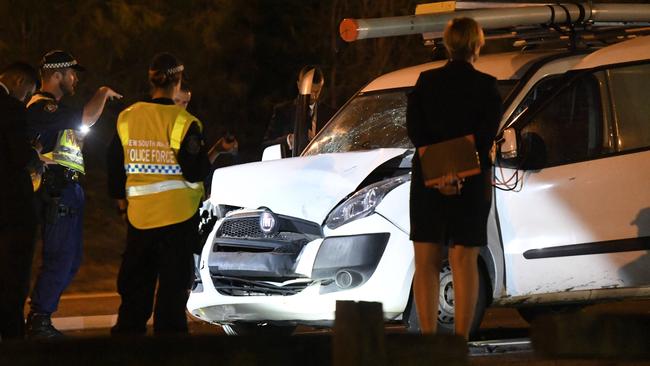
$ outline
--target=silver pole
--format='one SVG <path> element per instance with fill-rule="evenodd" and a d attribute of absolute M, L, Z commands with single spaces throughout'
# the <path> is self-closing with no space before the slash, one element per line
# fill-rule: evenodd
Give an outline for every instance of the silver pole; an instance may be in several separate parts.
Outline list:
<path fill-rule="evenodd" d="M 650 21 L 650 4 L 594 4 L 592 11 L 592 20 L 599 22 L 646 22 Z"/>
<path fill-rule="evenodd" d="M 342 38 L 348 42 L 363 39 L 415 34 L 430 32 L 441 32 L 449 20 L 456 17 L 472 17 L 485 29 L 493 29 L 549 23 L 553 21 L 558 24 L 567 23 L 567 12 L 572 22 L 578 20 L 581 14 L 580 7 L 574 3 L 562 4 L 531 6 L 507 8 L 497 8 L 462 10 L 453 12 L 396 17 L 361 19 L 344 19 L 340 25 L 340 33 Z M 629 22 L 650 21 L 650 4 L 598 4 L 590 5 L 585 3 L 581 5 L 584 10 L 583 20 L 605 22 Z"/>

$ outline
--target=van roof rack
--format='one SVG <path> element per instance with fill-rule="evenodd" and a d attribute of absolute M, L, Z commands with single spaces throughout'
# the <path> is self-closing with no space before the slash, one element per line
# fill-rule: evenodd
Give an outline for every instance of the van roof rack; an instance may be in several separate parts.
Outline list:
<path fill-rule="evenodd" d="M 515 46 L 536 46 L 554 44 L 567 44 L 572 49 L 613 43 L 632 36 L 650 34 L 650 4 L 613 4 L 574 3 L 530 4 L 458 2 L 455 11 L 394 17 L 362 19 L 345 19 L 341 21 L 339 29 L 341 38 L 348 42 L 364 39 L 405 35 L 422 34 L 426 45 L 435 46 L 436 42 L 442 38 L 442 31 L 449 20 L 460 16 L 475 18 L 483 28 L 487 39 L 512 39 Z"/>

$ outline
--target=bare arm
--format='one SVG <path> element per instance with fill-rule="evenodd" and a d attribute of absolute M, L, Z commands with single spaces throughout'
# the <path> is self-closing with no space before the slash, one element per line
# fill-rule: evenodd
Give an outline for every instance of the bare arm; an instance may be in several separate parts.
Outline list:
<path fill-rule="evenodd" d="M 110 88 L 106 86 L 101 86 L 96 92 L 92 98 L 88 101 L 84 107 L 83 111 L 82 122 L 83 126 L 91 127 L 99 118 L 105 106 L 107 100 L 114 98 L 119 99 L 123 97 Z"/>
<path fill-rule="evenodd" d="M 219 154 L 225 152 L 230 152 L 234 150 L 238 149 L 238 142 L 235 138 L 229 143 L 224 137 L 220 137 L 217 141 L 208 151 L 208 158 L 211 164 L 215 161 Z"/>

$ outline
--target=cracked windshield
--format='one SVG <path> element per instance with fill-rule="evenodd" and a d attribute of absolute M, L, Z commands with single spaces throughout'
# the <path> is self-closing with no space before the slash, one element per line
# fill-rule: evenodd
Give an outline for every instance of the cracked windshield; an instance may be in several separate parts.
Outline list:
<path fill-rule="evenodd" d="M 327 153 L 357 151 L 381 148 L 412 148 L 412 144 L 408 138 L 406 128 L 406 107 L 407 101 L 406 94 L 407 90 L 402 89 L 395 91 L 360 95 L 353 99 L 321 132 L 304 151 L 303 156 Z"/>

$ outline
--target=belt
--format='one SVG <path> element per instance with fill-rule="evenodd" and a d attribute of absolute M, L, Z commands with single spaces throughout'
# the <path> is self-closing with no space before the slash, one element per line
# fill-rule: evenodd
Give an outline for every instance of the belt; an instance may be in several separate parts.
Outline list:
<path fill-rule="evenodd" d="M 80 174 L 78 171 L 64 167 L 63 172 L 63 176 L 66 181 L 73 182 L 79 182 L 80 178 Z"/>
<path fill-rule="evenodd" d="M 57 177 L 61 178 L 67 182 L 79 182 L 81 178 L 81 173 L 75 170 L 65 167 L 58 165 L 50 165 L 45 171 L 43 175 L 44 179 L 48 179 L 48 176 L 53 177 Z"/>
<path fill-rule="evenodd" d="M 79 211 L 77 209 L 73 208 L 60 204 L 57 207 L 57 215 L 61 217 L 68 216 L 76 215 Z"/>
<path fill-rule="evenodd" d="M 126 192 L 127 197 L 131 197 L 147 195 L 164 192 L 170 190 L 190 188 L 191 189 L 198 189 L 201 187 L 201 183 L 191 183 L 186 181 L 176 180 L 170 180 L 144 185 L 127 187 Z"/>

